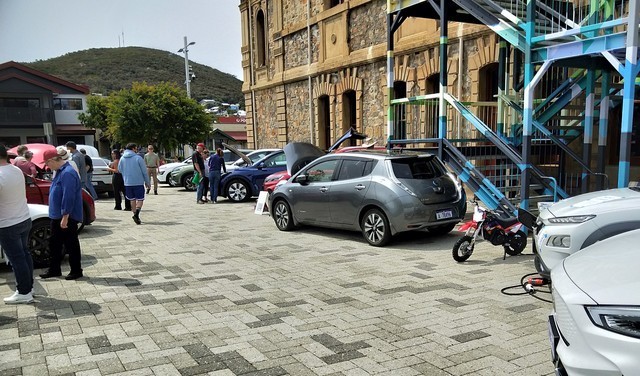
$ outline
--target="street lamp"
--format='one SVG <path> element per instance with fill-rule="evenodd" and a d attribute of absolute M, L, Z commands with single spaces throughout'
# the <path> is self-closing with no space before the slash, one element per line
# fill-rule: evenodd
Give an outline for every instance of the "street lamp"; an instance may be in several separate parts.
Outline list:
<path fill-rule="evenodd" d="M 191 98 L 190 86 L 191 78 L 189 66 L 188 53 L 188 46 L 194 45 L 196 43 L 194 42 L 187 43 L 187 38 L 188 37 L 184 36 L 184 47 L 178 50 L 179 53 L 182 52 L 184 53 L 185 65 L 185 82 L 187 94 L 188 98 Z"/>

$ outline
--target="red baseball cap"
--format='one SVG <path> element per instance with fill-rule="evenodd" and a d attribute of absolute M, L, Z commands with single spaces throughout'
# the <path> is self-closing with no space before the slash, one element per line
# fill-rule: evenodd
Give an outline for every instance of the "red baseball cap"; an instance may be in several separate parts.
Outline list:
<path fill-rule="evenodd" d="M 197 146 L 199 147 L 206 148 L 205 144 L 203 143 L 198 143 Z"/>
<path fill-rule="evenodd" d="M 58 150 L 52 149 L 48 149 L 50 150 L 46 150 L 43 154 L 43 160 L 46 162 L 50 159 L 58 157 L 60 157 L 60 156 L 57 151 Z"/>

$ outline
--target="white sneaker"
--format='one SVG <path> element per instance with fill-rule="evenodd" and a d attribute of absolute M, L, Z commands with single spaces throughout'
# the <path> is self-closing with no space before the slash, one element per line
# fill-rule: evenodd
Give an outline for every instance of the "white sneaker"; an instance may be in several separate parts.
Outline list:
<path fill-rule="evenodd" d="M 33 296 L 31 292 L 27 294 L 20 294 L 16 292 L 11 296 L 3 299 L 6 305 L 7 304 L 25 304 L 33 302 Z"/>

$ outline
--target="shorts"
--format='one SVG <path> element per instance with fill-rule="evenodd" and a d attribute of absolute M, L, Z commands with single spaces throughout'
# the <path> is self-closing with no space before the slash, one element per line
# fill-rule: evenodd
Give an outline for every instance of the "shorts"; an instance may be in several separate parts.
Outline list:
<path fill-rule="evenodd" d="M 145 194 L 145 189 L 143 185 L 139 185 L 135 186 L 125 186 L 125 198 L 128 200 L 136 200 L 140 201 L 144 200 Z"/>

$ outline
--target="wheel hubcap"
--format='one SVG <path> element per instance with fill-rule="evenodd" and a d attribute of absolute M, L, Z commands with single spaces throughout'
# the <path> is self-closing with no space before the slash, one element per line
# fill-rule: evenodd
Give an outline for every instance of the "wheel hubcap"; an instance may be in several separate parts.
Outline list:
<path fill-rule="evenodd" d="M 247 193 L 246 187 L 243 184 L 239 183 L 232 183 L 229 189 L 229 197 L 234 201 L 241 201 L 246 197 Z"/>
<path fill-rule="evenodd" d="M 275 216 L 276 222 L 279 228 L 286 228 L 289 222 L 289 214 L 287 209 L 285 205 L 283 204 L 277 204 L 275 212 Z"/>
<path fill-rule="evenodd" d="M 371 214 L 366 218 L 364 225 L 364 230 L 368 240 L 373 243 L 376 243 L 380 241 L 384 235 L 385 229 L 384 222 L 380 216 L 376 214 Z"/>
<path fill-rule="evenodd" d="M 461 245 L 459 249 L 462 251 L 462 255 L 465 256 L 466 256 L 471 254 L 473 249 L 471 246 L 470 242 L 466 242 L 462 244 Z"/>

